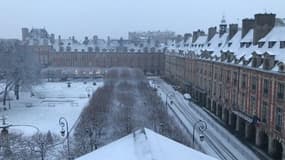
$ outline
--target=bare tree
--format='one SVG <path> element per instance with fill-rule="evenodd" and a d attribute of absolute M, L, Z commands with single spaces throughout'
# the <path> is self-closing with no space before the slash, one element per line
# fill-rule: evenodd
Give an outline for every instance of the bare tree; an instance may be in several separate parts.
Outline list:
<path fill-rule="evenodd" d="M 0 81 L 5 84 L 5 88 L 2 92 L 3 96 L 3 105 L 6 105 L 7 96 L 9 91 L 14 90 L 15 95 L 16 99 L 19 99 L 19 92 L 21 86 L 25 88 L 30 88 L 34 83 L 39 81 L 39 76 L 40 66 L 38 63 L 37 56 L 33 50 L 33 49 L 28 46 L 22 45 L 19 40 L 0 40 L 0 72 L 1 77 Z M 1 96 L 1 90 L 0 93 Z"/>

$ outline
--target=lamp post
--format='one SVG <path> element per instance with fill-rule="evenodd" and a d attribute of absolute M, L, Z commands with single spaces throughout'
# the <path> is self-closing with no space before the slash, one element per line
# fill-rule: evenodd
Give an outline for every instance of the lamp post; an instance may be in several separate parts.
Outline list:
<path fill-rule="evenodd" d="M 90 97 L 90 96 L 93 91 L 93 87 L 89 86 L 90 87 L 86 87 L 87 96 Z"/>
<path fill-rule="evenodd" d="M 70 151 L 69 138 L 69 134 L 70 134 L 68 126 L 68 122 L 64 117 L 60 117 L 59 122 L 60 127 L 61 125 L 61 130 L 60 132 L 63 137 L 64 137 L 66 133 L 67 144 L 68 154 L 68 160 L 72 159 L 70 157 Z"/>
<path fill-rule="evenodd" d="M 29 127 L 33 128 L 38 132 L 35 134 L 39 136 L 40 146 L 39 145 L 40 150 L 35 150 L 36 152 L 40 152 L 41 156 L 41 160 L 44 160 L 44 141 L 43 143 L 40 135 L 40 129 L 37 127 L 33 125 L 17 125 L 9 124 L 6 122 L 7 118 L 3 116 L 0 120 L 2 120 L 2 124 L 0 125 L 0 129 L 2 129 L 1 134 L 2 140 L 3 140 L 2 144 L 3 142 L 5 149 L 6 147 L 5 153 L 7 154 L 11 153 L 9 142 L 8 135 L 9 134 L 8 129 L 11 127 Z"/>
<path fill-rule="evenodd" d="M 170 92 L 172 93 L 167 93 L 166 96 L 166 107 L 168 104 L 167 102 L 168 98 L 174 97 L 174 93 Z"/>
<path fill-rule="evenodd" d="M 195 148 L 195 130 L 198 125 L 198 128 L 200 132 L 200 141 L 203 141 L 204 139 L 204 131 L 207 130 L 207 124 L 206 122 L 202 120 L 198 120 L 193 126 L 193 135 L 192 139 L 193 143 L 193 147 Z"/>

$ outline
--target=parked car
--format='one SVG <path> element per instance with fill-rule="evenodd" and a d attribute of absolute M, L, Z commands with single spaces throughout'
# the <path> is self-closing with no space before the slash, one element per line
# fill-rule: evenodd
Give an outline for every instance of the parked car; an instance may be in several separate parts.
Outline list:
<path fill-rule="evenodd" d="M 188 93 L 186 93 L 183 95 L 185 100 L 187 100 L 191 101 L 192 98 L 190 94 Z"/>

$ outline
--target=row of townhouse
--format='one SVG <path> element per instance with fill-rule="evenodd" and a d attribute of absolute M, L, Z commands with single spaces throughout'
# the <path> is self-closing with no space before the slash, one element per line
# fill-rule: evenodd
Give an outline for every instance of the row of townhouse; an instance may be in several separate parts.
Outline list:
<path fill-rule="evenodd" d="M 184 45 L 177 47 L 169 46 L 165 58 L 165 77 L 183 88 L 184 92 L 190 92 L 196 103 L 206 108 L 222 121 L 242 138 L 259 147 L 275 159 L 285 159 L 285 125 L 284 121 L 285 101 L 285 72 L 284 68 L 285 58 L 285 30 L 284 19 L 276 18 L 276 14 L 256 14 L 254 19 L 243 19 L 241 28 L 236 24 L 227 25 L 224 19 L 219 27 L 219 32 L 216 27 L 210 27 L 207 36 L 204 31 L 199 30 L 194 32 L 190 40 L 184 41 Z"/>
<path fill-rule="evenodd" d="M 44 76 L 65 78 L 63 77 L 94 77 L 97 72 L 102 72 L 104 68 L 117 67 L 125 67 L 140 68 L 145 74 L 162 75 L 164 71 L 164 60 L 163 47 L 158 45 L 159 41 L 154 42 L 152 39 L 136 41 L 120 39 L 110 39 L 109 37 L 106 41 L 95 36 L 91 39 L 85 38 L 83 42 L 81 42 L 72 37 L 65 39 L 60 36 L 56 39 L 54 34 L 50 34 L 44 29 L 32 29 L 22 28 L 22 34 L 23 38 L 22 43 L 27 46 L 33 48 L 38 55 L 38 61 L 44 68 L 43 72 Z"/>

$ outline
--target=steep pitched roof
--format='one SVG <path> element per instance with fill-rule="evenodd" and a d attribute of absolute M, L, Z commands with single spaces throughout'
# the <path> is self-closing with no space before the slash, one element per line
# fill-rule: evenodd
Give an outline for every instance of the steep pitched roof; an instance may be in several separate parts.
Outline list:
<path fill-rule="evenodd" d="M 83 156 L 76 160 L 155 160 L 212 160 L 216 160 L 216 159 L 194 150 L 176 142 L 170 139 L 160 135 L 148 129 L 141 129 L 108 145 L 90 153 Z"/>

